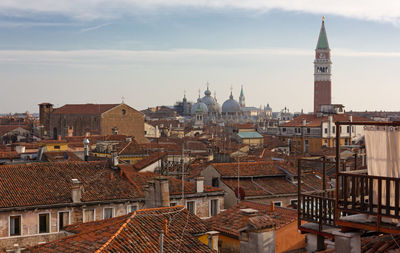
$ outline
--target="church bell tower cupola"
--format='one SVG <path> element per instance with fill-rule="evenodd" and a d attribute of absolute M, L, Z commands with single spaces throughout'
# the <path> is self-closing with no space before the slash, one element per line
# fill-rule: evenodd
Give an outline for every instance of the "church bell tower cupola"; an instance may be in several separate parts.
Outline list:
<path fill-rule="evenodd" d="M 332 63 L 330 59 L 330 50 L 324 23 L 324 17 L 323 17 L 320 31 L 318 39 L 317 46 L 315 50 L 314 73 L 314 113 L 318 113 L 321 109 L 321 105 L 327 104 L 331 104 L 331 67 Z"/>

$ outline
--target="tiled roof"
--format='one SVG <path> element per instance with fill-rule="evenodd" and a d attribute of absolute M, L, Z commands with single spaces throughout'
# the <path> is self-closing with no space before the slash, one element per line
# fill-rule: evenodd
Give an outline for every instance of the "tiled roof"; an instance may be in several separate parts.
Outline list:
<path fill-rule="evenodd" d="M 142 159 L 136 162 L 133 166 L 137 171 L 139 171 L 161 159 L 166 156 L 166 153 L 158 152 L 156 153 L 150 154 L 149 156 Z"/>
<path fill-rule="evenodd" d="M 118 172 L 108 167 L 106 162 L 53 162 L 51 163 L 39 163 L 6 165 L 0 166 L 0 208 L 45 205 L 63 203 L 72 203 L 72 198 L 71 191 L 72 185 L 71 180 L 75 178 L 82 182 L 84 190 L 82 194 L 82 202 L 106 200 L 131 199 L 145 196 L 140 188 L 133 186 L 125 179 L 121 177 Z"/>
<path fill-rule="evenodd" d="M 22 128 L 26 130 L 27 130 L 27 126 L 15 125 L 0 125 L 0 137 L 16 129 L 21 127 Z"/>
<path fill-rule="evenodd" d="M 15 159 L 20 157 L 20 154 L 16 153 L 18 152 L 12 151 L 7 151 L 5 152 L 0 152 L 0 159 Z"/>
<path fill-rule="evenodd" d="M 239 165 L 237 162 L 233 163 L 213 163 L 212 166 L 220 173 L 223 178 L 225 176 L 229 177 L 233 176 L 237 176 L 238 172 L 238 166 L 240 169 L 240 176 L 271 176 L 282 175 L 286 174 L 279 168 L 279 163 L 272 161 L 259 161 L 257 162 L 239 162 Z"/>
<path fill-rule="evenodd" d="M 45 160 L 49 162 L 71 161 L 83 161 L 79 157 L 72 152 L 66 151 L 57 151 L 55 152 L 45 152 L 43 157 L 42 160 Z"/>
<path fill-rule="evenodd" d="M 395 236 L 382 234 L 382 235 L 378 236 L 374 236 L 362 237 L 361 240 L 361 252 L 366 253 L 371 253 L 375 252 L 388 253 L 400 252 L 400 247 L 397 245 L 400 245 L 400 236 L 398 235 Z"/>
<path fill-rule="evenodd" d="M 99 115 L 115 107 L 121 105 L 119 104 L 67 104 L 63 106 L 54 110 L 52 114 L 74 114 L 93 115 Z"/>
<path fill-rule="evenodd" d="M 241 209 L 252 209 L 257 210 L 256 216 L 257 215 L 263 216 L 268 215 L 270 220 L 265 217 L 261 218 L 265 226 L 267 220 L 274 223 L 277 230 L 297 220 L 297 210 L 285 208 L 277 207 L 274 208 L 274 211 L 271 211 L 271 206 L 263 204 L 245 201 L 242 201 L 237 205 L 219 213 L 219 214 L 206 220 L 208 224 L 210 229 L 216 230 L 224 234 L 235 238 L 239 238 L 239 234 L 238 230 L 245 227 L 249 223 L 249 218 L 254 217 L 244 213 Z"/>
<path fill-rule="evenodd" d="M 128 215 L 97 222 L 86 223 L 66 227 L 66 231 L 78 233 L 64 238 L 30 248 L 28 252 L 119 252 L 123 253 L 128 252 L 158 252 L 160 247 L 159 242 L 160 232 L 163 228 L 164 220 L 168 220 L 167 227 L 167 232 L 164 237 L 164 252 L 214 252 L 196 238 L 194 234 L 203 234 L 208 231 L 204 222 L 181 206 L 173 207 L 146 209 L 140 210 Z"/>
<path fill-rule="evenodd" d="M 152 180 L 159 175 L 154 173 L 148 172 L 136 172 L 133 168 L 129 168 L 129 166 L 122 167 L 123 173 L 128 179 L 131 183 L 136 185 L 141 188 L 148 184 L 148 182 Z M 168 177 L 170 195 L 182 195 L 182 181 L 173 177 Z M 185 180 L 184 185 L 185 194 L 195 194 L 196 190 L 195 183 L 191 182 L 186 182 Z M 218 192 L 223 194 L 223 190 L 215 187 L 204 185 L 204 193 L 211 192 Z"/>
<path fill-rule="evenodd" d="M 317 114 L 304 114 L 295 118 L 289 122 L 281 126 L 284 127 L 302 127 L 303 125 L 303 119 L 307 120 L 306 121 L 306 126 L 309 127 L 320 127 L 322 122 L 328 122 L 328 116 L 324 116 L 318 117 Z M 349 121 L 349 116 L 351 116 L 351 114 L 347 113 L 343 114 L 333 114 L 333 122 L 340 121 Z M 369 119 L 356 116 L 352 116 L 352 121 L 355 122 L 359 122 L 372 121 Z"/>
<path fill-rule="evenodd" d="M 297 194 L 297 185 L 288 181 L 285 177 L 264 177 L 266 178 L 244 179 L 240 179 L 239 185 L 244 191 L 245 197 L 252 196 L 279 195 L 277 194 Z M 222 182 L 234 191 L 237 187 L 238 184 L 237 179 L 222 179 Z"/>

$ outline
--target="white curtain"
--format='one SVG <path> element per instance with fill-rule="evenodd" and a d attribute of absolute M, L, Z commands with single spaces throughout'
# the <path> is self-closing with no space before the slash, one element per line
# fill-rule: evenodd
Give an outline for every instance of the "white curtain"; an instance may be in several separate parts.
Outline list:
<path fill-rule="evenodd" d="M 400 131 L 394 127 L 380 127 L 373 126 L 365 128 L 365 139 L 368 171 L 368 175 L 399 178 L 400 176 Z M 395 187 L 392 181 L 390 189 L 390 205 L 394 207 L 395 201 Z M 377 205 L 377 197 L 378 181 L 374 179 L 374 188 L 373 186 L 374 196 L 373 203 Z M 382 204 L 386 205 L 386 186 L 385 182 L 382 182 Z"/>

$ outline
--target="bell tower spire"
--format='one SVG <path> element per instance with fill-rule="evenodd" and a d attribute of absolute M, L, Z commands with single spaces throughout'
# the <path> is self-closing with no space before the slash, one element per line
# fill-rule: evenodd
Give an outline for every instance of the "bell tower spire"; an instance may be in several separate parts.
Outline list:
<path fill-rule="evenodd" d="M 241 107 L 245 107 L 245 98 L 243 90 L 243 86 L 242 84 L 239 98 L 239 103 Z"/>
<path fill-rule="evenodd" d="M 331 67 L 332 63 L 330 59 L 330 50 L 325 27 L 325 17 L 323 17 L 320 31 L 317 44 L 315 51 L 314 70 L 314 113 L 320 112 L 321 108 L 321 105 L 327 104 L 331 104 Z"/>

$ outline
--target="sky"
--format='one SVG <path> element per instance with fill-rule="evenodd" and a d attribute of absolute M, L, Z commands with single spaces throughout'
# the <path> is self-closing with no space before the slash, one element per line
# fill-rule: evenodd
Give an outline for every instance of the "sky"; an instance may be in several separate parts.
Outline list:
<path fill-rule="evenodd" d="M 49 102 L 58 107 L 68 103 L 119 103 L 123 100 L 137 110 L 158 105 L 172 105 L 183 98 L 184 92 L 189 100 L 196 101 L 200 89 L 202 97 L 208 81 L 211 90 L 221 104 L 228 98 L 231 89 L 236 100 L 243 84 L 247 106 L 264 106 L 269 103 L 275 112 L 287 107 L 291 111 L 313 111 L 313 62 L 322 16 L 326 17 L 325 24 L 332 57 L 332 102 L 344 104 L 347 111 L 383 110 L 400 111 L 399 95 L 400 91 L 400 1 L 338 0 L 165 0 L 0 0 L 0 113 L 38 112 L 38 103 Z"/>

